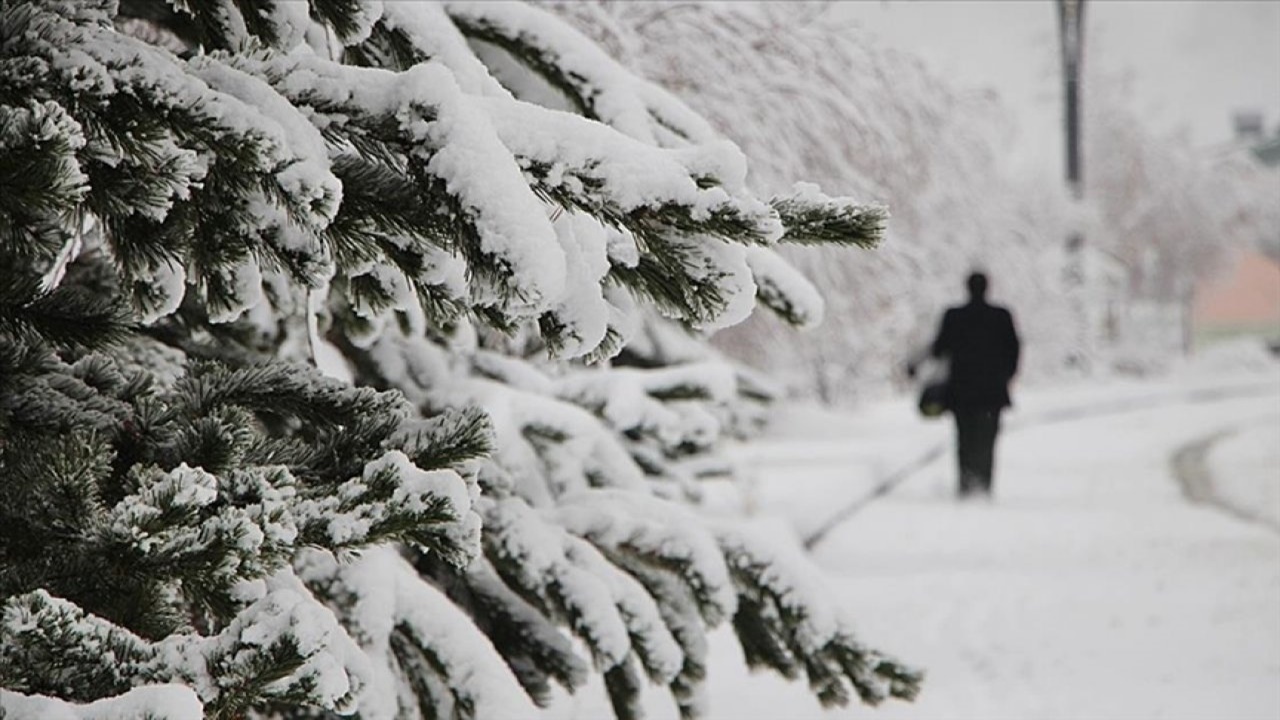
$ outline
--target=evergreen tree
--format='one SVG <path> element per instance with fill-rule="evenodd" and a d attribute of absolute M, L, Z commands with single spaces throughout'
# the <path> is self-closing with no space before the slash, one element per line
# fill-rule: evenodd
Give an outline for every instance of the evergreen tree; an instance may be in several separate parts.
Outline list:
<path fill-rule="evenodd" d="M 600 672 L 618 717 L 639 717 L 643 683 L 667 685 L 686 717 L 700 714 L 708 627 L 730 621 L 751 664 L 806 679 L 825 704 L 913 697 L 920 675 L 854 640 L 846 620 L 816 592 L 806 564 L 686 505 L 724 437 L 742 426 L 767 391 L 698 347 L 695 335 L 740 321 L 758 300 L 797 324 L 817 320 L 821 299 L 771 248 L 778 243 L 875 244 L 885 212 L 803 186 L 767 202 L 750 193 L 742 155 L 677 100 L 624 70 L 562 22 L 529 5 L 244 0 L 0 0 L 0 717 L 314 717 L 353 711 L 366 718 L 530 718 L 558 685 L 572 692 Z"/>

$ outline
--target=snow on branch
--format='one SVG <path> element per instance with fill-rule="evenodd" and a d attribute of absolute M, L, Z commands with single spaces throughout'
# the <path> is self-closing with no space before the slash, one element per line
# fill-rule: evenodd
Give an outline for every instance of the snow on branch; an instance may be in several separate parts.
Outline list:
<path fill-rule="evenodd" d="M 640 434 L 656 438 L 664 450 L 672 452 L 685 443 L 704 448 L 719 435 L 719 426 L 712 419 L 710 429 L 702 418 L 683 411 L 693 400 L 715 404 L 728 404 L 736 396 L 736 378 L 731 367 L 724 363 L 706 362 L 685 364 L 653 369 L 617 368 L 605 370 L 585 370 L 569 374 L 558 380 L 555 387 L 555 395 L 592 411 L 603 419 L 615 432 L 628 437 Z"/>
<path fill-rule="evenodd" d="M 479 552 L 480 518 L 472 511 L 470 492 L 464 480 L 451 469 L 425 471 L 415 467 L 403 453 L 393 450 L 366 465 L 362 477 L 349 479 L 330 492 L 310 497 L 301 503 L 296 511 L 302 541 L 336 549 L 362 546 L 391 539 L 406 540 L 440 555 L 451 564 L 465 565 Z"/>
<path fill-rule="evenodd" d="M 564 206 L 580 208 L 632 232 L 652 236 L 663 232 L 700 233 L 741 242 L 771 243 L 783 232 L 771 207 L 743 191 L 745 163 L 736 147 L 725 140 L 687 148 L 668 150 L 627 137 L 602 124 L 583 117 L 514 100 L 485 98 L 477 100 L 486 110 L 500 139 L 518 157 L 537 190 Z"/>
<path fill-rule="evenodd" d="M 147 320 L 177 308 L 188 272 L 223 319 L 230 319 L 257 302 L 257 262 L 267 259 L 289 269 L 296 279 L 311 284 L 324 275 L 325 253 L 293 225 L 313 229 L 326 225 L 338 200 L 338 184 L 277 121 L 260 110 L 203 82 L 190 66 L 167 52 L 113 30 L 104 11 L 82 3 L 13 4 L 3 10 L 4 56 L 37 61 L 13 90 L 74 107 L 80 125 L 88 130 L 85 147 L 76 154 L 90 185 L 82 205 L 62 209 L 68 214 L 87 209 L 104 222 L 111 249 Z M 239 82 L 237 88 L 254 95 L 252 82 Z M 133 130 L 120 131 L 125 116 Z"/>
<path fill-rule="evenodd" d="M 597 669 L 604 673 L 606 687 L 619 717 L 635 717 L 634 701 L 639 697 L 641 669 L 655 683 L 666 684 L 674 682 L 685 662 L 681 647 L 669 628 L 658 605 L 642 583 L 611 562 L 591 543 L 566 532 L 551 517 L 538 513 L 518 499 L 510 498 L 493 502 L 486 512 L 486 555 L 497 575 L 512 589 L 545 614 L 568 626 L 587 646 Z"/>
<path fill-rule="evenodd" d="M 851 688 L 865 704 L 876 705 L 889 697 L 912 700 L 918 691 L 924 674 L 860 644 L 847 628 L 848 624 L 828 601 L 817 569 L 800 550 L 744 528 L 722 524 L 715 532 L 729 565 L 739 600 L 733 624 L 750 668 L 768 667 L 791 679 L 804 673 L 823 706 L 845 706 L 851 701 Z"/>
<path fill-rule="evenodd" d="M 832 243 L 870 248 L 878 244 L 882 238 L 888 216 L 888 210 L 882 205 L 858 203 L 851 198 L 833 198 L 822 193 L 817 186 L 809 183 L 797 183 L 791 194 L 774 198 L 770 203 L 778 213 L 785 230 L 780 242 L 811 245 Z"/>
<path fill-rule="evenodd" d="M 361 554 L 357 559 L 340 563 L 329 553 L 314 551 L 301 555 L 297 564 L 299 575 L 335 608 L 372 664 L 372 679 L 359 700 L 360 716 L 372 720 L 393 720 L 427 707 L 433 717 L 484 718 L 519 718 L 535 716 L 536 711 L 512 673 L 486 637 L 440 590 L 425 581 L 394 548 L 382 547 Z"/>
<path fill-rule="evenodd" d="M 479 98 L 463 95 L 448 68 L 436 62 L 423 63 L 399 73 L 379 69 L 344 66 L 301 51 L 229 57 L 240 67 L 264 78 L 294 104 L 312 108 L 312 121 L 338 143 L 334 150 L 342 154 L 359 148 L 365 136 L 404 173 L 424 173 L 420 202 L 443 205 L 451 215 L 441 231 L 462 232 L 451 239 L 467 258 L 475 281 L 488 280 L 488 285 L 472 283 L 472 302 L 518 315 L 538 312 L 563 292 L 565 280 L 564 254 L 539 199 L 526 183 L 510 151 L 500 142 Z"/>
<path fill-rule="evenodd" d="M 724 558 L 710 533 L 686 507 L 643 494 L 618 490 L 588 490 L 562 498 L 555 512 L 557 519 L 570 531 L 588 540 L 608 554 L 617 554 L 640 558 L 675 572 L 693 593 L 704 619 L 712 626 L 734 613 L 737 599 L 730 584 Z"/>
<path fill-rule="evenodd" d="M 702 118 L 661 87 L 638 77 L 620 65 L 586 37 L 553 15 L 530 5 L 512 3 L 448 2 L 445 10 L 464 35 L 494 44 L 504 49 L 569 97 L 580 115 L 602 122 L 633 138 L 649 144 L 670 147 L 716 140 L 718 136 Z"/>
<path fill-rule="evenodd" d="M 78 704 L 40 695 L 28 695 L 0 688 L 0 708 L 4 708 L 6 720 L 113 720 L 127 718 L 148 718 L 152 720 L 203 720 L 205 716 L 202 704 L 192 689 L 183 685 L 168 683 L 140 686 L 116 696 L 82 704 Z"/>
<path fill-rule="evenodd" d="M 56 694 L 78 699 L 77 693 L 112 688 L 117 695 L 139 686 L 178 681 L 195 690 L 208 717 L 230 717 L 253 705 L 276 700 L 342 709 L 361 688 L 368 670 L 360 657 L 348 654 L 339 638 L 347 638 L 332 614 L 307 594 L 278 588 L 251 605 L 219 634 L 207 637 L 178 634 L 153 643 L 42 590 L 12 597 L 4 603 L 0 631 L 0 683 L 21 693 Z"/>
<path fill-rule="evenodd" d="M 747 258 L 757 289 L 757 299 L 788 323 L 803 329 L 813 328 L 820 324 L 825 313 L 825 301 L 816 287 L 798 270 L 793 267 L 779 254 L 770 248 L 748 248 Z"/>
<path fill-rule="evenodd" d="M 684 661 L 683 654 L 675 639 L 663 621 L 656 602 L 645 590 L 640 582 L 611 563 L 591 543 L 572 537 L 566 543 L 567 557 L 581 568 L 603 580 L 608 588 L 618 613 L 627 629 L 633 651 L 651 680 L 656 683 L 668 684 L 675 678 Z"/>
<path fill-rule="evenodd" d="M 383 4 L 381 17 L 368 38 L 357 43 L 349 43 L 344 53 L 359 64 L 404 70 L 413 65 L 432 60 L 442 63 L 452 71 L 461 89 L 468 94 L 510 98 L 510 93 L 502 87 L 468 45 L 466 38 L 449 18 L 440 4 L 433 2 L 392 2 Z"/>
<path fill-rule="evenodd" d="M 461 571 L 423 556 L 416 559 L 415 567 L 469 613 L 479 627 L 483 628 L 523 687 L 537 705 L 545 707 L 553 701 L 550 682 L 554 681 L 570 692 L 579 690 L 587 682 L 588 666 L 577 653 L 568 637 L 552 619 L 502 581 L 492 564 L 483 556 Z"/>
<path fill-rule="evenodd" d="M 566 622 L 587 645 L 597 669 L 606 670 L 624 662 L 631 651 L 631 641 L 627 627 L 614 606 L 611 589 L 604 579 L 582 567 L 571 558 L 572 538 L 563 528 L 541 517 L 519 498 L 508 498 L 485 504 L 485 554 L 503 580 L 550 615 Z"/>
<path fill-rule="evenodd" d="M 535 503 L 548 502 L 564 493 L 591 487 L 643 488 L 643 474 L 614 433 L 583 408 L 543 394 L 515 389 L 502 383 L 480 378 L 459 379 L 456 386 L 440 399 L 450 405 L 476 403 L 484 406 L 492 421 L 496 439 L 494 458 L 517 478 L 517 492 Z"/>

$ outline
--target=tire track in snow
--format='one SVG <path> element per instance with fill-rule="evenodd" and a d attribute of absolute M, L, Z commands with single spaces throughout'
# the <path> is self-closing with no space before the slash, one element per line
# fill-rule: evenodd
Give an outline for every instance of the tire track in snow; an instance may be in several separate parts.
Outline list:
<path fill-rule="evenodd" d="M 1238 425 L 1221 429 L 1183 445 L 1174 452 L 1170 460 L 1173 475 L 1178 481 L 1184 496 L 1191 502 L 1209 506 L 1232 515 L 1244 521 L 1257 524 L 1280 534 L 1280 525 L 1260 514 L 1230 502 L 1216 491 L 1212 472 L 1208 463 L 1208 454 L 1218 443 L 1240 432 Z"/>
<path fill-rule="evenodd" d="M 1046 411 L 1020 421 L 1006 424 L 1004 432 L 1015 432 L 1027 428 L 1088 419 L 1173 405 L 1190 405 L 1220 402 L 1247 397 L 1279 394 L 1274 382 L 1239 384 L 1199 388 L 1174 394 L 1156 394 L 1107 402 L 1098 402 Z M 835 529 L 850 519 L 872 502 L 887 495 L 903 483 L 945 455 L 952 448 L 952 441 L 948 440 L 931 446 L 910 461 L 877 481 L 868 493 L 852 501 L 833 514 L 830 518 L 803 539 L 804 548 L 811 551 Z M 1238 511 L 1229 508 L 1221 502 L 1213 502 L 1213 506 L 1239 515 Z M 1203 454 L 1209 449 L 1207 445 L 1199 451 L 1203 464 Z"/>

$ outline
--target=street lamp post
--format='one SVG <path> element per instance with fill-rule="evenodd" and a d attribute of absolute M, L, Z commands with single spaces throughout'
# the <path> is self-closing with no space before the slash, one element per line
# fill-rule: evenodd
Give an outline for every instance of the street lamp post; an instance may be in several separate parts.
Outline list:
<path fill-rule="evenodd" d="M 1084 195 L 1083 173 L 1081 148 L 1080 77 L 1083 49 L 1083 24 L 1085 0 L 1057 0 L 1064 83 L 1065 157 L 1066 179 L 1074 207 L 1065 247 L 1064 288 L 1073 322 L 1076 327 L 1075 346 L 1065 359 L 1068 365 L 1082 367 L 1088 359 L 1090 346 L 1085 291 L 1084 235 L 1082 230 L 1080 208 Z"/>
<path fill-rule="evenodd" d="M 1080 150 L 1080 103 L 1079 92 L 1083 45 L 1083 19 L 1085 0 L 1057 0 L 1065 92 L 1066 179 L 1073 198 L 1078 201 L 1083 198 L 1082 160 Z"/>

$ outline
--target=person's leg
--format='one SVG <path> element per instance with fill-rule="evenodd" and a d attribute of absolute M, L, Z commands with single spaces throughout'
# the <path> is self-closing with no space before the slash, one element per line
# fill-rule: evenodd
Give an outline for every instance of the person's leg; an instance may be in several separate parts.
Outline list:
<path fill-rule="evenodd" d="M 999 430 L 1000 410 L 988 410 L 981 413 L 975 418 L 974 427 L 974 468 L 977 479 L 979 490 L 989 495 L 992 493 L 995 447 L 995 442 Z"/>
<path fill-rule="evenodd" d="M 953 411 L 956 423 L 957 453 L 958 495 L 963 498 L 976 490 L 975 483 L 975 462 L 974 451 L 975 447 L 974 416 L 971 412 L 959 410 Z"/>

